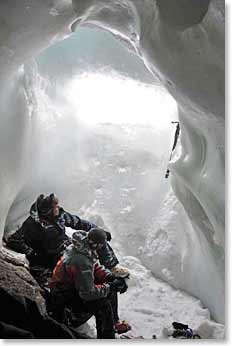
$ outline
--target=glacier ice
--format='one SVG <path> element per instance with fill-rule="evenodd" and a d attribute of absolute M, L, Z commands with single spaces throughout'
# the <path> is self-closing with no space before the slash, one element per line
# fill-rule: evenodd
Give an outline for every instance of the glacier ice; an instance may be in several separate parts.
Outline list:
<path fill-rule="evenodd" d="M 33 174 L 38 174 L 39 158 L 36 157 L 37 151 L 36 136 L 47 136 L 43 128 L 37 131 L 37 115 L 43 112 L 33 92 L 33 83 L 37 83 L 29 69 L 28 74 L 32 77 L 28 79 L 21 65 L 47 47 L 71 34 L 71 30 L 78 30 L 78 25 L 91 24 L 109 31 L 142 58 L 149 71 L 154 75 L 156 82 L 162 84 L 177 101 L 181 126 L 181 152 L 170 165 L 173 189 L 182 206 L 182 212 L 188 216 L 189 225 L 179 225 L 179 232 L 174 238 L 180 240 L 173 252 L 175 268 L 169 268 L 168 263 L 158 264 L 165 260 L 162 253 L 169 244 L 172 234 L 166 234 L 161 226 L 155 230 L 151 242 L 158 251 L 154 255 L 154 273 L 164 276 L 169 280 L 196 295 L 211 311 L 216 320 L 224 322 L 224 231 L 225 227 L 224 186 L 225 177 L 224 168 L 224 94 L 224 3 L 216 0 L 206 1 L 197 1 L 198 7 L 193 10 L 195 0 L 187 0 L 187 8 L 181 8 L 181 1 L 175 1 L 174 7 L 169 5 L 174 2 L 159 0 L 126 0 L 122 1 L 104 0 L 76 0 L 70 1 L 62 0 L 53 2 L 46 0 L 42 2 L 21 0 L 0 3 L 0 78 L 1 82 L 0 103 L 1 122 L 0 131 L 0 156 L 1 160 L 0 183 L 1 189 L 0 212 L 0 223 L 1 235 L 7 225 L 6 221 L 9 210 L 14 209 L 16 213 L 25 210 L 25 201 L 20 199 L 20 193 L 25 187 Z M 178 222 L 175 215 L 172 219 L 171 213 L 169 223 Z M 46 169 L 41 176 L 46 180 Z M 57 118 L 46 125 L 54 124 Z M 153 235 L 149 234 L 146 244 Z M 155 263 L 156 254 L 159 263 Z"/>

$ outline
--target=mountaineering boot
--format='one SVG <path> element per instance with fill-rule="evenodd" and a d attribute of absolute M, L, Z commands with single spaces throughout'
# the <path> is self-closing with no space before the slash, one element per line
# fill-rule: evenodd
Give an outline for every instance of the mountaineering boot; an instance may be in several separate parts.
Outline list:
<path fill-rule="evenodd" d="M 117 265 L 118 266 L 116 266 L 112 268 L 111 267 L 111 271 L 117 279 L 117 277 L 124 278 L 129 278 L 130 274 L 130 273 L 128 269 Z"/>
<path fill-rule="evenodd" d="M 131 330 L 131 327 L 127 321 L 124 320 L 120 321 L 121 320 L 117 321 L 114 325 L 115 333 L 120 334 L 126 333 L 127 332 Z"/>

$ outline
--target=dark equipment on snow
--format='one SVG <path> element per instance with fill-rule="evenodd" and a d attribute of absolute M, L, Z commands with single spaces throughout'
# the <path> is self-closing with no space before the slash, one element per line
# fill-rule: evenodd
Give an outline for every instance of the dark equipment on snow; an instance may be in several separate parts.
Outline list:
<path fill-rule="evenodd" d="M 194 334 L 192 329 L 187 325 L 177 322 L 173 322 L 172 325 L 174 329 L 172 336 L 173 338 L 190 339 L 201 339 L 200 335 L 196 334 Z"/>
<path fill-rule="evenodd" d="M 120 339 L 144 339 L 144 337 L 142 336 L 135 336 L 131 334 L 130 335 L 126 334 L 122 334 L 121 336 L 120 334 Z"/>
<path fill-rule="evenodd" d="M 175 135 L 174 137 L 174 141 L 172 149 L 169 160 L 170 161 L 172 157 L 172 154 L 175 148 L 179 137 L 180 129 L 179 121 L 174 121 L 170 122 L 173 124 L 177 124 L 176 127 Z M 168 168 L 165 175 L 165 178 L 168 178 L 169 176 L 170 171 Z"/>

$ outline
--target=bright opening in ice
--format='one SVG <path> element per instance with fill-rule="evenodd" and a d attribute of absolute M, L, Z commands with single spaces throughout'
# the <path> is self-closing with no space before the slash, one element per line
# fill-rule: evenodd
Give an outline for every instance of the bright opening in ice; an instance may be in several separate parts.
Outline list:
<path fill-rule="evenodd" d="M 177 120 L 177 108 L 176 103 L 172 97 L 162 88 L 140 82 L 114 73 L 110 75 L 106 75 L 92 72 L 93 73 L 84 73 L 75 77 L 67 86 L 67 95 L 68 99 L 73 106 L 77 108 L 79 118 L 88 124 L 107 123 L 121 124 L 125 123 L 132 124 L 139 124 L 155 126 L 156 128 L 161 130 L 170 126 L 170 120 Z"/>

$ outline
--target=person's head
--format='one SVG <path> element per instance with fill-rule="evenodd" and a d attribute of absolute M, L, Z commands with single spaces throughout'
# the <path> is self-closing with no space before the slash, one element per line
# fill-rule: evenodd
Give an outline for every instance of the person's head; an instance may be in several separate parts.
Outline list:
<path fill-rule="evenodd" d="M 88 243 L 90 247 L 92 250 L 96 250 L 102 248 L 106 242 L 107 239 L 105 231 L 101 228 L 95 227 L 97 228 L 92 228 L 88 233 Z"/>
<path fill-rule="evenodd" d="M 48 221 L 52 220 L 59 215 L 59 201 L 57 197 L 53 193 L 45 197 L 44 195 L 40 195 L 37 200 L 36 202 L 37 204 L 37 208 L 39 216 L 42 219 L 48 220 Z"/>

